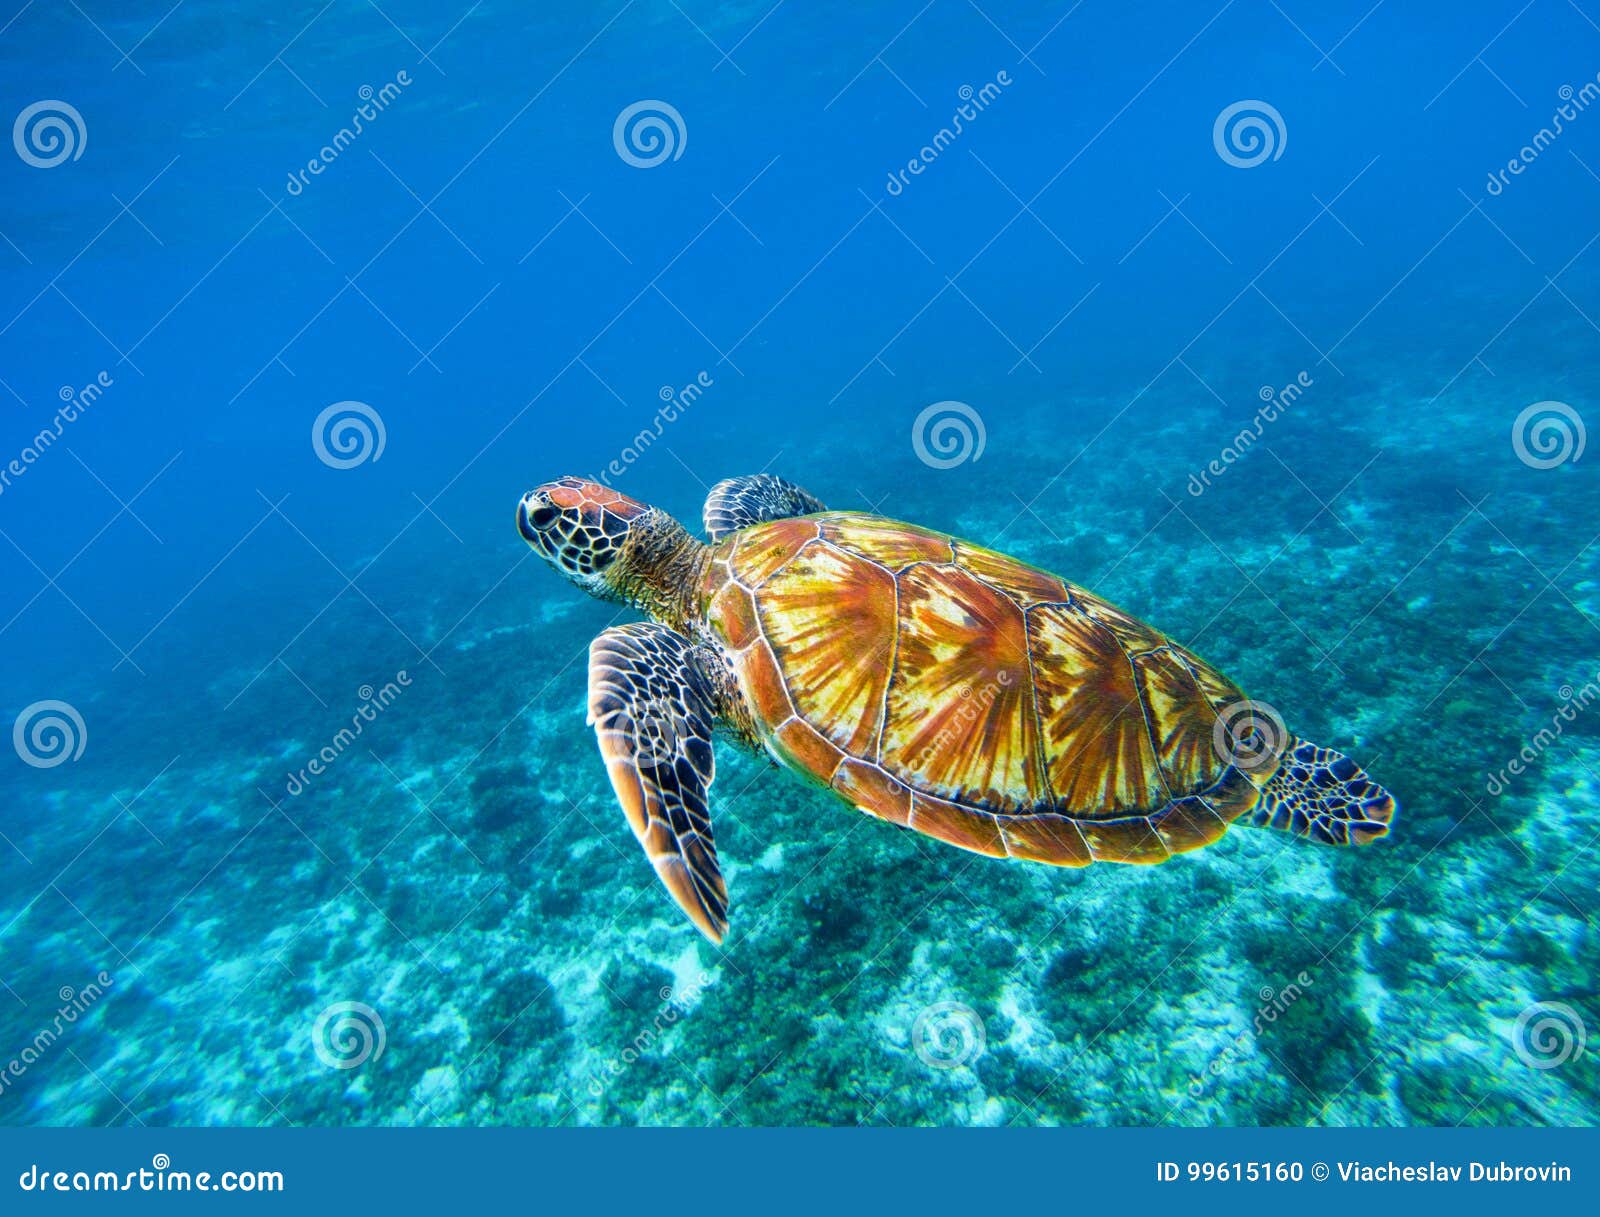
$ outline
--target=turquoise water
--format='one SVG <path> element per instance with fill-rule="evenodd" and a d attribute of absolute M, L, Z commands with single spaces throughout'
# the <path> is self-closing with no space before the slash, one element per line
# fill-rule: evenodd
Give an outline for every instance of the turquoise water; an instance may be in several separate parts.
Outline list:
<path fill-rule="evenodd" d="M 1600 488 L 1583 424 L 1596 419 L 1600 31 L 1576 5 L 1460 4 L 1446 23 L 1390 5 L 606 4 L 92 3 L 0 13 L 0 116 L 19 122 L 0 161 L 0 479 L 0 723 L 17 725 L 0 769 L 0 1122 L 64 1124 L 1072 1124 L 1591 1124 L 1599 1111 L 1595 811 L 1600 784 Z M 518 496 L 561 473 L 593 474 L 695 526 L 710 483 L 768 469 L 826 501 L 971 537 L 1090 587 L 1200 652 L 1307 738 L 1351 752 L 1402 802 L 1393 834 L 1356 852 L 1245 829 L 1161 867 L 1065 870 L 989 861 L 868 819 L 753 756 L 722 747 L 712 809 L 733 915 L 720 949 L 698 936 L 659 887 L 617 807 L 583 718 L 587 642 L 629 612 L 584 597 L 536 560 L 512 527 Z"/>

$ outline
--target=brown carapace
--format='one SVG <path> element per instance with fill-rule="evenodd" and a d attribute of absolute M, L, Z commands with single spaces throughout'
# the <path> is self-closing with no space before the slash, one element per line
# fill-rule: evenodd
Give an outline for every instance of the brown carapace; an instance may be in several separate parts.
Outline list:
<path fill-rule="evenodd" d="M 727 928 L 727 897 L 712 837 L 707 794 L 715 771 L 711 735 L 718 725 L 870 815 L 981 854 L 1079 867 L 1098 861 L 1151 864 L 1212 843 L 1238 820 L 1333 844 L 1363 844 L 1387 833 L 1395 808 L 1392 797 L 1342 754 L 1296 740 L 1277 718 L 1196 655 L 1082 588 L 998 553 L 940 533 L 864 513 L 829 512 L 807 492 L 766 474 L 719 483 L 705 506 L 709 545 L 696 540 L 671 518 L 594 483 L 567 477 L 523 497 L 518 529 L 553 565 L 594 595 L 633 602 L 656 620 L 606 630 L 591 647 L 589 712 L 615 793 L 664 884 L 700 929 L 718 942 Z"/>

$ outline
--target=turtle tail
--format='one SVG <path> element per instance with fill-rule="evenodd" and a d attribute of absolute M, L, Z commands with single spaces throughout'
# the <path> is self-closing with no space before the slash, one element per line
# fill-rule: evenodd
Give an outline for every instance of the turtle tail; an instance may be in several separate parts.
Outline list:
<path fill-rule="evenodd" d="M 1352 760 L 1336 750 L 1317 746 L 1291 737 L 1277 771 L 1265 786 L 1249 821 L 1256 826 L 1280 829 L 1321 843 L 1337 845 L 1363 845 L 1387 834 L 1397 808 L 1393 795 L 1375 782 Z"/>

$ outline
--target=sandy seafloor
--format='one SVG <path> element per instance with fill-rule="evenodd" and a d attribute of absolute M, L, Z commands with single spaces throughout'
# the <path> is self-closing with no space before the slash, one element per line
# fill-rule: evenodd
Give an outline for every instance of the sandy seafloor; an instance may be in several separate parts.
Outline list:
<path fill-rule="evenodd" d="M 1166 381 L 1137 404 L 1139 457 L 1086 455 L 1061 473 L 1066 445 L 1040 444 L 1076 406 L 1053 401 L 995 420 L 981 461 L 931 475 L 906 448 L 873 454 L 870 472 L 844 438 L 799 436 L 774 466 L 845 509 L 888 493 L 882 511 L 988 542 L 1097 590 L 1199 650 L 1310 739 L 1349 750 L 1402 799 L 1395 834 L 1369 850 L 1343 852 L 1239 827 L 1215 847 L 1159 867 L 1068 870 L 991 862 L 869 820 L 758 759 L 721 747 L 713 813 L 732 902 L 732 931 L 720 951 L 698 937 L 658 886 L 612 800 L 582 716 L 585 646 L 619 611 L 586 600 L 523 552 L 514 533 L 467 546 L 438 534 L 431 563 L 409 558 L 372 594 L 435 663 L 398 644 L 364 596 L 342 595 L 276 668 L 218 638 L 173 637 L 148 656 L 150 699 L 81 704 L 103 754 L 136 719 L 141 746 L 118 783 L 87 788 L 74 767 L 25 774 L 3 795 L 28 805 L 36 830 L 13 840 L 51 887 L 0 886 L 9 997 L 0 1002 L 0 1045 L 25 1045 L 52 1015 L 58 989 L 113 978 L 96 1004 L 0 1094 L 0 1120 L 49 1123 L 700 1124 L 1593 1124 L 1600 1105 L 1594 1047 L 1535 1069 L 1522 1016 L 1534 1002 L 1596 1008 L 1600 707 L 1589 711 L 1497 798 L 1484 785 L 1597 669 L 1596 487 L 1581 464 L 1535 472 L 1510 455 L 1499 401 L 1476 403 L 1464 387 L 1428 412 L 1414 411 L 1439 385 L 1399 370 L 1383 382 L 1326 378 L 1322 392 L 1197 499 L 1184 481 L 1245 420 Z M 284 781 L 400 666 L 413 683 L 304 794 L 286 798 Z M 384 1044 L 356 1069 L 329 1068 L 312 1040 L 319 1013 L 349 1000 L 377 1011 Z M 686 475 L 670 507 L 693 526 L 700 492 Z M 225 702 L 250 687 L 249 718 L 181 709 Z M 920 1029 L 945 1003 L 968 1007 L 977 1021 Z M 1384 434 L 1338 421 L 1381 400 Z M 105 825 L 93 839 L 49 830 L 63 817 Z M 1440 432 L 1443 405 L 1463 420 L 1461 433 Z M 270 747 L 252 725 L 284 724 Z"/>

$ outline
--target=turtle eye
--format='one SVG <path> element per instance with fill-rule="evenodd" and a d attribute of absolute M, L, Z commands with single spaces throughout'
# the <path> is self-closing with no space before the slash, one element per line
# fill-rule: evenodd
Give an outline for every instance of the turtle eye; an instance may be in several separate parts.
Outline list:
<path fill-rule="evenodd" d="M 548 527 L 560 514 L 557 508 L 549 505 L 544 505 L 529 513 L 529 521 L 536 528 L 542 529 Z"/>

